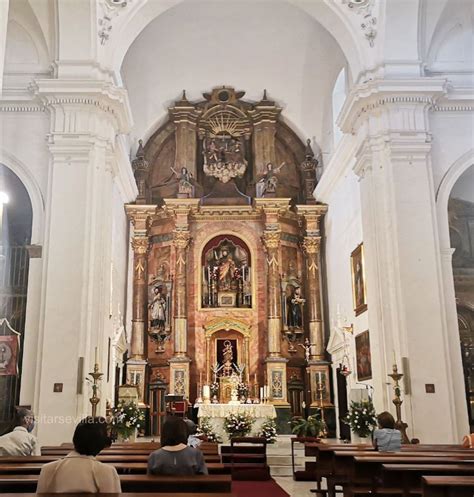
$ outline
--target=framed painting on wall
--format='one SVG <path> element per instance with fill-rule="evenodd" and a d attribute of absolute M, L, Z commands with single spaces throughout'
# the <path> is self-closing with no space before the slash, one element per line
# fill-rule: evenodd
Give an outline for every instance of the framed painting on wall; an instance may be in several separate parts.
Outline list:
<path fill-rule="evenodd" d="M 366 330 L 355 337 L 356 357 L 357 371 L 357 375 L 358 381 L 363 381 L 372 379 L 371 353 L 370 348 L 370 343 L 369 332 L 370 331 Z"/>
<path fill-rule="evenodd" d="M 363 243 L 361 242 L 351 254 L 351 267 L 352 279 L 353 299 L 355 315 L 357 316 L 367 310 L 366 290 Z"/>

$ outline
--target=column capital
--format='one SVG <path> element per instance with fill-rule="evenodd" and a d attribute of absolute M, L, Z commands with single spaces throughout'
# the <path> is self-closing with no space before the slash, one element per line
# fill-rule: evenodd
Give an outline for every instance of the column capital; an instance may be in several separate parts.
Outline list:
<path fill-rule="evenodd" d="M 304 250 L 307 255 L 314 254 L 318 254 L 320 251 L 321 237 L 319 236 L 307 236 L 303 238 L 303 243 L 302 245 Z"/>
<path fill-rule="evenodd" d="M 268 249 L 276 249 L 279 247 L 281 239 L 281 231 L 279 230 L 275 230 L 269 231 L 271 230 L 266 230 L 263 235 L 262 238 L 264 244 L 267 250 Z"/>
<path fill-rule="evenodd" d="M 328 206 L 324 204 L 318 204 L 314 205 L 296 205 L 297 214 L 299 215 L 302 222 L 305 226 L 306 232 L 308 236 L 320 236 L 320 226 L 321 220 L 327 212 Z"/>
<path fill-rule="evenodd" d="M 144 236 L 147 234 L 149 221 L 156 211 L 156 205 L 151 205 L 128 204 L 124 206 L 128 218 L 131 222 L 134 228 L 135 235 L 139 235 Z"/>
<path fill-rule="evenodd" d="M 190 232 L 187 230 L 181 229 L 177 229 L 173 231 L 173 242 L 176 247 L 177 248 L 182 249 L 186 249 L 188 246 L 191 240 Z"/>
<path fill-rule="evenodd" d="M 149 242 L 148 237 L 133 237 L 131 241 L 131 245 L 135 255 L 143 255 L 147 253 L 149 246 Z"/>

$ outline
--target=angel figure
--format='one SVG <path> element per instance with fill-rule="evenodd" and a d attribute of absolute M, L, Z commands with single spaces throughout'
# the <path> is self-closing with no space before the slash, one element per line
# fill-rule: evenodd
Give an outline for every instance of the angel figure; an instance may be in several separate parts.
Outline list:
<path fill-rule="evenodd" d="M 191 199 L 194 195 L 193 175 L 187 170 L 187 168 L 183 166 L 180 172 L 176 171 L 173 167 L 170 168 L 178 180 L 178 194 L 186 195 Z"/>
<path fill-rule="evenodd" d="M 275 194 L 278 183 L 278 179 L 277 174 L 282 168 L 286 164 L 282 161 L 281 165 L 275 168 L 270 161 L 266 166 L 266 172 L 264 176 L 257 182 L 257 197 L 262 197 L 268 194 Z"/>

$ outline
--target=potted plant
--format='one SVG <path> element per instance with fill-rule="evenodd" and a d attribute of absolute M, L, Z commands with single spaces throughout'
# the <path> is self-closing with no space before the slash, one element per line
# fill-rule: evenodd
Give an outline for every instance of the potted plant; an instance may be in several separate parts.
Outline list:
<path fill-rule="evenodd" d="M 144 417 L 143 413 L 134 402 L 127 402 L 119 401 L 116 407 L 112 409 L 112 429 L 117 432 L 119 441 L 130 442 L 134 442 L 136 438 L 137 429 L 144 425 Z"/>
<path fill-rule="evenodd" d="M 295 417 L 290 421 L 291 429 L 292 433 L 295 434 L 300 441 L 314 441 L 321 435 L 325 432 L 326 426 L 323 420 L 322 420 L 318 410 L 318 414 L 310 415 L 307 419 L 299 417 Z"/>
<path fill-rule="evenodd" d="M 229 438 L 236 437 L 243 437 L 247 436 L 250 432 L 254 421 L 253 417 L 243 413 L 230 413 L 224 420 L 224 431 L 228 434 Z"/>
<path fill-rule="evenodd" d="M 269 445 L 275 443 L 277 435 L 276 424 L 275 420 L 271 418 L 266 418 L 266 419 L 261 426 L 260 430 L 258 433 L 258 437 L 264 437 Z"/>
<path fill-rule="evenodd" d="M 355 437 L 352 437 L 354 441 L 366 442 L 366 440 L 371 434 L 376 425 L 376 413 L 371 399 L 358 402 L 352 401 L 347 415 L 343 420 L 343 422 L 349 425 Z M 356 436 L 363 440 L 356 440 Z"/>

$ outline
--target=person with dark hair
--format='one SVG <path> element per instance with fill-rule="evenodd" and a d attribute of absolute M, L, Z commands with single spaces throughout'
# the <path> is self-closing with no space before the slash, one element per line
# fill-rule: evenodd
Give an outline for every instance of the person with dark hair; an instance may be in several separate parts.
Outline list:
<path fill-rule="evenodd" d="M 26 408 L 17 408 L 15 412 L 13 431 L 0 437 L 0 456 L 22 456 L 39 455 L 36 438 L 31 433 L 35 425 L 34 415 L 32 411 Z"/>
<path fill-rule="evenodd" d="M 374 430 L 373 437 L 373 444 L 376 450 L 383 452 L 396 452 L 401 450 L 401 432 L 395 428 L 395 421 L 392 415 L 388 412 L 384 411 L 377 416 L 377 420 L 379 429 Z"/>
<path fill-rule="evenodd" d="M 188 434 L 188 429 L 186 423 L 182 418 L 175 416 L 171 416 L 166 419 L 162 429 L 161 438 L 161 448 L 150 454 L 148 461 L 148 473 L 159 475 L 181 475 L 208 474 L 207 469 L 202 452 L 196 448 L 187 446 Z"/>
<path fill-rule="evenodd" d="M 121 493 L 120 479 L 114 467 L 98 461 L 94 458 L 104 448 L 110 446 L 110 438 L 108 437 L 106 420 L 102 417 L 87 417 L 80 421 L 75 430 L 73 438 L 74 450 L 64 458 L 44 465 L 40 473 L 37 486 L 37 493 Z"/>

